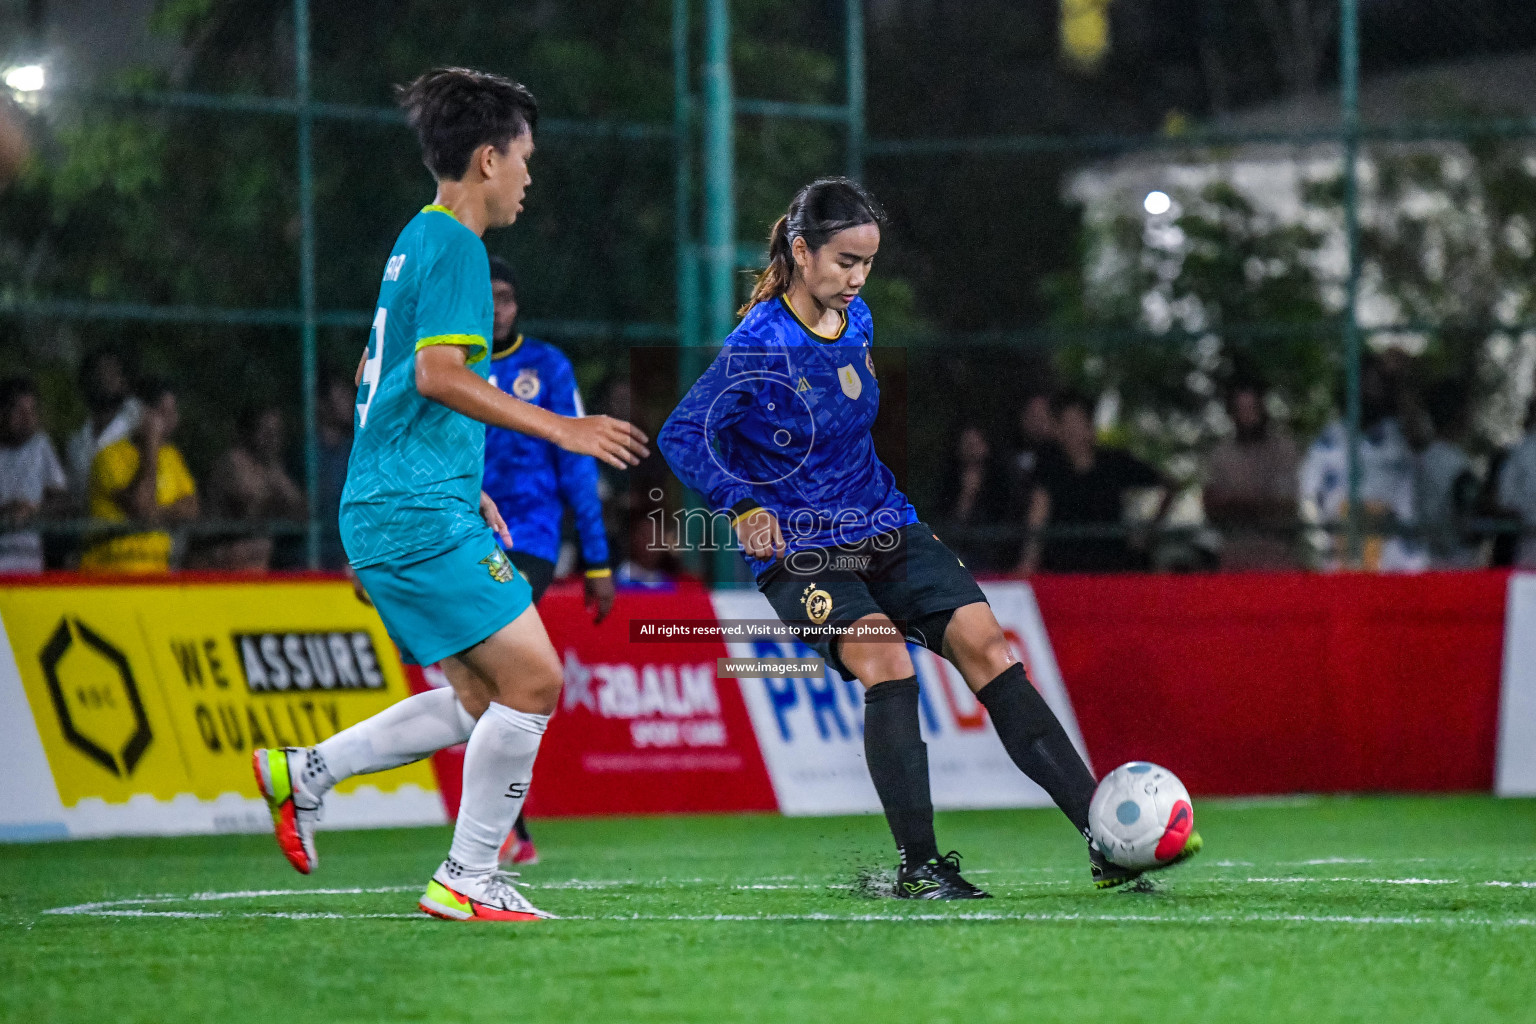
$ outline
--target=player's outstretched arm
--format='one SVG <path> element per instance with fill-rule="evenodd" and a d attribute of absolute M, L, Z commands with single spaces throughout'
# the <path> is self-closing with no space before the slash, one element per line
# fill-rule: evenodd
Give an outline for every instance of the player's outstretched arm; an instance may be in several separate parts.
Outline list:
<path fill-rule="evenodd" d="M 419 394 L 480 422 L 547 440 L 564 449 L 596 457 L 622 470 L 649 455 L 647 435 L 632 424 L 606 416 L 565 417 L 522 401 L 496 388 L 467 368 L 468 350 L 459 345 L 430 345 L 415 354 L 415 384 Z"/>

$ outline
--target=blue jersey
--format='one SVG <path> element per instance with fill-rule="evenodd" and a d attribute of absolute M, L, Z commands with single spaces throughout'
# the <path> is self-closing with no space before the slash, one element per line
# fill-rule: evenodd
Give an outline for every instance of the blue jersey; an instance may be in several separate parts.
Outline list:
<path fill-rule="evenodd" d="M 485 426 L 417 393 L 415 382 L 415 352 L 438 343 L 468 347 L 470 368 L 485 377 L 493 313 L 488 257 L 481 239 L 443 207 L 429 206 L 416 215 L 401 233 L 386 265 L 357 400 L 355 433 L 340 513 L 341 536 L 351 565 L 362 567 L 417 554 L 424 557 L 453 548 L 486 528 L 479 512 Z"/>
<path fill-rule="evenodd" d="M 916 512 L 876 454 L 870 430 L 878 413 L 879 387 L 870 353 L 873 320 L 863 299 L 853 300 L 837 338 L 824 338 L 803 325 L 782 297 L 755 305 L 726 340 L 721 352 L 669 417 L 658 437 L 658 446 L 677 477 L 700 494 L 714 511 L 741 513 L 758 506 L 771 511 L 779 521 L 789 551 L 853 544 L 917 521 Z M 761 574 L 774 563 L 747 558 L 755 573 Z"/>
<path fill-rule="evenodd" d="M 497 504 L 513 536 L 513 549 L 550 561 L 557 561 L 564 504 L 573 508 L 583 559 L 586 569 L 607 567 L 609 555 L 598 489 L 598 466 L 595 458 L 566 451 L 547 441 L 503 428 L 487 427 L 483 488 Z M 544 342 L 520 335 L 504 349 L 492 352 L 489 382 L 515 397 L 564 416 L 580 417 L 584 412 L 570 361 L 560 350 Z"/>

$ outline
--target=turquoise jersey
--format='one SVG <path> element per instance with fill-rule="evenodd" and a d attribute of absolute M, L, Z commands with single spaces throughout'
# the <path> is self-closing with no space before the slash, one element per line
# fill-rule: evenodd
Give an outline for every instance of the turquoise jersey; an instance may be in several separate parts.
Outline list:
<path fill-rule="evenodd" d="M 418 394 L 415 383 L 415 352 L 436 343 L 468 347 L 470 368 L 484 378 L 489 370 L 487 339 L 492 335 L 493 309 L 488 257 L 481 239 L 443 207 L 428 206 L 412 219 L 398 237 L 385 270 L 357 400 L 354 439 L 340 511 L 340 533 L 350 563 L 356 567 L 440 553 L 487 529 L 478 511 L 484 460 L 485 425 Z"/>

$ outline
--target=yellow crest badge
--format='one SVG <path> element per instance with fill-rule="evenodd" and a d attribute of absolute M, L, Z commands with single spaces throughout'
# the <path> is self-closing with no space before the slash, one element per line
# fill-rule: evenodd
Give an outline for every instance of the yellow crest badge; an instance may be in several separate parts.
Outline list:
<path fill-rule="evenodd" d="M 862 392 L 862 379 L 858 374 L 853 364 L 848 364 L 838 368 L 837 373 L 842 392 L 850 399 L 857 400 Z"/>
<path fill-rule="evenodd" d="M 808 619 L 814 624 L 819 625 L 824 624 L 829 616 L 833 606 L 833 599 L 827 591 L 818 588 L 813 584 L 806 588 L 802 595 L 801 601 Z"/>
<path fill-rule="evenodd" d="M 498 583 L 510 583 L 516 578 L 516 571 L 502 550 L 498 549 L 478 563 L 485 566 L 492 579 Z"/>
<path fill-rule="evenodd" d="M 541 385 L 536 368 L 526 367 L 520 370 L 512 386 L 512 393 L 517 397 L 525 401 L 531 401 L 537 397 L 541 389 Z"/>

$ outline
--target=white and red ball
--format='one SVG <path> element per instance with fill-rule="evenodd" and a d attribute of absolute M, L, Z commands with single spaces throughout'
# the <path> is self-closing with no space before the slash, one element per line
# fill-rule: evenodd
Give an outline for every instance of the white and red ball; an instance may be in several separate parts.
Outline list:
<path fill-rule="evenodd" d="M 1096 789 L 1089 808 L 1090 832 L 1099 849 L 1114 863 L 1129 869 L 1146 869 L 1168 862 L 1181 852 L 1194 827 L 1193 809 L 1187 789 L 1173 773 L 1157 765 L 1138 761 L 1122 765 L 1103 778 Z"/>

